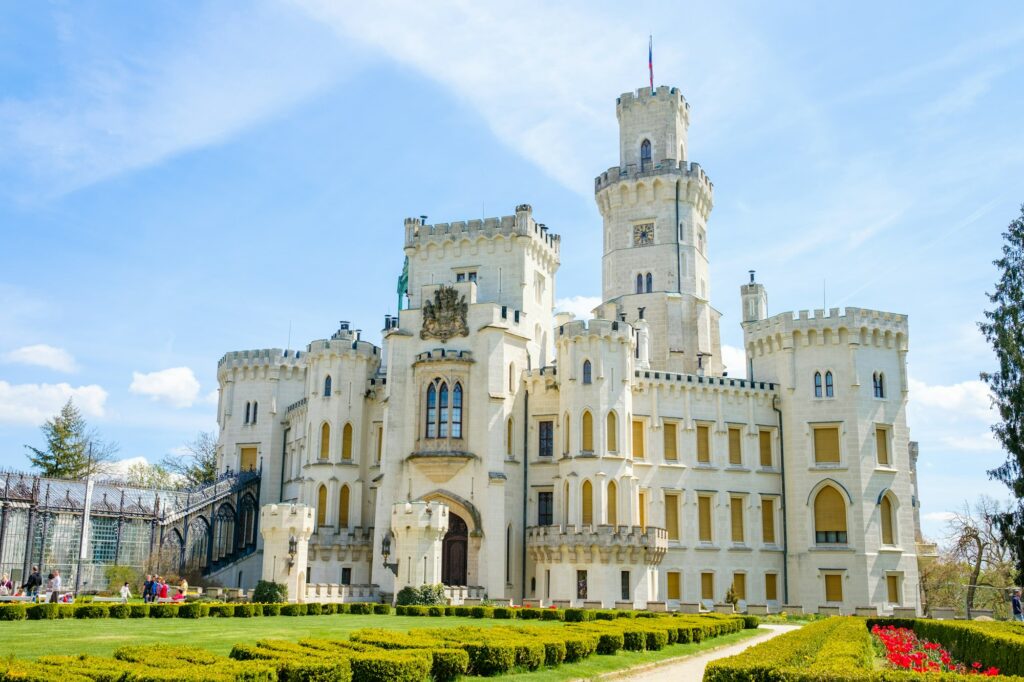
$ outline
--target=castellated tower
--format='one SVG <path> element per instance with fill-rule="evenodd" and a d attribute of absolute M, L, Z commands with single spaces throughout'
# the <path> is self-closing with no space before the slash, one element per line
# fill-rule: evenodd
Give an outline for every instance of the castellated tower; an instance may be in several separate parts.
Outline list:
<path fill-rule="evenodd" d="M 660 86 L 655 90 L 645 88 L 619 96 L 617 107 L 620 135 L 620 163 L 595 179 L 596 200 L 603 219 L 604 250 L 602 276 L 604 302 L 616 304 L 616 317 L 630 322 L 646 319 L 650 329 L 650 365 L 655 369 L 696 373 L 720 374 L 722 370 L 719 329 L 720 313 L 710 306 L 707 224 L 713 202 L 713 185 L 698 164 L 686 162 L 689 106 L 677 89 Z"/>

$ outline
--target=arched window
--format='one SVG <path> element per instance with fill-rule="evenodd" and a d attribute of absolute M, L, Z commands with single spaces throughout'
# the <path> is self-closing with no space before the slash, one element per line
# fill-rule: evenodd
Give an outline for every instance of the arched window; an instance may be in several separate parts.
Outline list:
<path fill-rule="evenodd" d="M 592 366 L 590 360 L 585 360 L 583 364 L 583 384 L 592 384 Z"/>
<path fill-rule="evenodd" d="M 822 397 L 822 377 L 820 372 L 815 372 L 814 379 L 814 396 L 819 398 Z"/>
<path fill-rule="evenodd" d="M 637 274 L 636 278 L 636 282 L 635 293 L 639 294 L 643 293 L 643 278 L 642 274 Z"/>
<path fill-rule="evenodd" d="M 588 410 L 584 410 L 582 417 L 582 450 L 588 452 L 593 452 L 593 420 L 591 412 Z"/>
<path fill-rule="evenodd" d="M 814 502 L 815 540 L 816 544 L 847 544 L 847 535 L 846 508 L 842 495 L 835 487 L 826 486 L 818 492 Z"/>
<path fill-rule="evenodd" d="M 607 416 L 606 425 L 607 452 L 617 452 L 617 418 L 615 412 L 609 412 Z"/>
<path fill-rule="evenodd" d="M 235 520 L 235 512 L 227 505 L 222 505 L 217 512 L 215 519 L 215 537 L 213 555 L 213 560 L 219 560 L 230 555 L 234 550 Z"/>
<path fill-rule="evenodd" d="M 651 165 L 651 142 L 646 138 L 642 143 L 640 148 L 641 170 L 646 170 Z"/>
<path fill-rule="evenodd" d="M 443 438 L 447 438 L 449 433 L 449 391 L 446 383 L 441 383 L 439 391 L 439 400 L 438 437 Z"/>
<path fill-rule="evenodd" d="M 250 421 L 251 407 L 251 403 L 246 402 L 245 408 L 245 412 L 244 423 L 249 425 Z"/>
<path fill-rule="evenodd" d="M 330 428 L 329 424 L 325 422 L 321 427 L 320 438 L 319 460 L 325 460 L 329 459 L 330 447 Z"/>
<path fill-rule="evenodd" d="M 653 289 L 653 279 L 651 273 L 646 273 L 645 284 L 646 293 L 652 293 Z"/>
<path fill-rule="evenodd" d="M 251 422 L 249 423 L 253 424 L 257 423 L 258 407 L 258 403 L 254 401 L 252 404 L 252 409 Z"/>
<path fill-rule="evenodd" d="M 609 481 L 607 488 L 607 523 L 612 526 L 617 526 L 617 484 L 613 481 Z"/>
<path fill-rule="evenodd" d="M 582 484 L 581 495 L 582 512 L 581 519 L 581 524 L 585 526 L 593 524 L 593 488 L 591 482 L 588 480 Z"/>
<path fill-rule="evenodd" d="M 323 397 L 330 397 L 332 389 L 332 379 L 330 375 L 325 378 L 324 382 Z"/>
<path fill-rule="evenodd" d="M 437 438 L 436 413 L 437 392 L 434 382 L 428 386 L 427 395 L 426 424 L 426 430 L 425 434 L 427 438 Z"/>
<path fill-rule="evenodd" d="M 506 456 L 510 459 L 513 455 L 513 436 L 514 430 L 512 417 L 508 417 L 506 424 L 506 436 L 505 440 L 506 450 Z"/>
<path fill-rule="evenodd" d="M 833 382 L 833 376 L 831 371 L 827 371 L 825 375 L 825 397 L 834 397 Z"/>
<path fill-rule="evenodd" d="M 460 383 L 456 383 L 453 392 L 452 398 L 451 433 L 453 438 L 462 438 L 462 417 L 463 391 Z"/>
<path fill-rule="evenodd" d="M 338 527 L 340 528 L 349 528 L 350 489 L 348 485 L 342 485 L 339 494 Z"/>
<path fill-rule="evenodd" d="M 880 372 L 873 373 L 873 395 L 877 398 L 884 398 L 884 374 Z"/>
<path fill-rule="evenodd" d="M 321 484 L 318 489 L 317 498 L 317 528 L 326 525 L 327 511 L 327 488 L 325 485 Z"/>
<path fill-rule="evenodd" d="M 565 413 L 563 420 L 563 454 L 566 455 L 570 452 L 570 419 L 568 413 Z"/>
<path fill-rule="evenodd" d="M 352 458 L 352 436 L 353 430 L 350 423 L 346 423 L 343 429 L 341 455 L 342 460 L 350 461 Z"/>
<path fill-rule="evenodd" d="M 881 538 L 883 545 L 895 545 L 894 519 L 894 514 L 893 505 L 888 494 L 882 497 L 880 505 Z"/>

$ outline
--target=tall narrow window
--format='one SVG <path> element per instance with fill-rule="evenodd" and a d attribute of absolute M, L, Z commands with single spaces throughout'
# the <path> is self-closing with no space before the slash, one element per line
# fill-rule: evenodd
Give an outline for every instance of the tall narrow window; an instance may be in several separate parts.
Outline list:
<path fill-rule="evenodd" d="M 563 420 L 563 454 L 568 455 L 570 451 L 570 419 L 568 413 L 565 413 Z"/>
<path fill-rule="evenodd" d="M 888 435 L 886 429 L 876 426 L 875 430 L 877 462 L 879 466 L 890 466 L 888 440 Z"/>
<path fill-rule="evenodd" d="M 877 394 L 878 398 L 885 398 L 885 380 L 884 373 L 879 373 L 877 383 L 878 383 Z"/>
<path fill-rule="evenodd" d="M 607 416 L 606 421 L 606 431 L 607 451 L 610 453 L 617 452 L 617 418 L 615 413 L 610 411 Z"/>
<path fill-rule="evenodd" d="M 329 459 L 330 454 L 330 424 L 324 423 L 321 428 L 320 439 L 320 443 L 319 460 L 325 460 Z"/>
<path fill-rule="evenodd" d="M 847 544 L 847 525 L 845 504 L 839 491 L 831 486 L 826 486 L 819 491 L 814 502 L 815 540 L 816 544 Z"/>
<path fill-rule="evenodd" d="M 515 367 L 514 363 L 510 363 L 508 371 L 508 391 L 513 394 L 515 390 Z"/>
<path fill-rule="evenodd" d="M 353 430 L 350 423 L 346 423 L 343 428 L 342 439 L 342 445 L 341 458 L 345 461 L 351 461 L 352 457 L 352 444 Z"/>
<path fill-rule="evenodd" d="M 887 592 L 887 601 L 892 604 L 901 604 L 900 593 L 900 584 L 901 580 L 899 575 L 890 574 L 886 576 Z"/>
<path fill-rule="evenodd" d="M 761 430 L 759 433 L 759 443 L 760 465 L 763 468 L 771 468 L 773 464 L 772 451 L 772 432 L 769 430 Z"/>
<path fill-rule="evenodd" d="M 646 491 L 641 490 L 638 495 L 639 507 L 639 520 L 642 531 L 646 529 L 647 513 L 647 505 L 648 495 Z"/>
<path fill-rule="evenodd" d="M 431 383 L 428 388 L 427 393 L 426 428 L 426 438 L 437 438 L 436 414 L 437 394 L 435 384 Z"/>
<path fill-rule="evenodd" d="M 728 430 L 729 454 L 729 464 L 732 466 L 742 466 L 742 446 L 741 429 L 736 427 L 730 427 Z"/>
<path fill-rule="evenodd" d="M 538 525 L 545 526 L 553 525 L 553 492 L 547 491 L 538 492 Z"/>
<path fill-rule="evenodd" d="M 777 574 L 773 573 L 765 573 L 765 596 L 767 601 L 775 601 L 778 599 L 777 592 Z"/>
<path fill-rule="evenodd" d="M 731 538 L 733 543 L 744 543 L 745 539 L 744 516 L 744 499 L 740 497 L 731 497 L 730 502 L 731 528 Z"/>
<path fill-rule="evenodd" d="M 663 436 L 664 456 L 665 460 L 673 462 L 678 461 L 677 438 L 677 424 L 674 422 L 664 422 L 663 427 Z"/>
<path fill-rule="evenodd" d="M 825 375 L 825 397 L 834 397 L 834 393 L 833 376 L 830 370 Z"/>
<path fill-rule="evenodd" d="M 338 522 L 339 528 L 349 528 L 350 489 L 348 485 L 342 485 L 339 495 L 339 499 Z"/>
<path fill-rule="evenodd" d="M 651 145 L 650 140 L 646 139 L 642 142 L 640 150 L 641 170 L 648 170 L 651 164 Z"/>
<path fill-rule="evenodd" d="M 701 600 L 714 600 L 714 574 L 711 572 L 701 572 Z"/>
<path fill-rule="evenodd" d="M 630 571 L 620 571 L 620 597 L 622 601 L 630 601 Z"/>
<path fill-rule="evenodd" d="M 696 429 L 697 447 L 697 462 L 700 464 L 706 464 L 710 463 L 710 438 L 709 427 L 706 425 L 697 425 Z"/>
<path fill-rule="evenodd" d="M 842 575 L 838 574 L 827 574 L 824 576 L 825 586 L 825 598 L 826 602 L 843 602 Z"/>
<path fill-rule="evenodd" d="M 813 429 L 813 434 L 814 456 L 816 464 L 840 464 L 840 445 L 839 428 L 834 426 L 832 427 L 817 427 Z"/>
<path fill-rule="evenodd" d="M 698 520 L 699 534 L 698 538 L 700 542 L 709 543 L 713 540 L 711 498 L 708 496 L 700 496 L 698 499 Z"/>
<path fill-rule="evenodd" d="M 633 457 L 636 459 L 645 459 L 645 436 L 644 421 L 637 419 L 632 421 L 632 443 Z"/>
<path fill-rule="evenodd" d="M 376 442 L 375 461 L 379 464 L 381 460 L 382 450 L 383 430 L 383 426 L 376 428 Z"/>
<path fill-rule="evenodd" d="M 651 273 L 647 273 L 645 280 L 645 287 L 646 293 L 652 293 L 653 289 L 653 279 Z"/>
<path fill-rule="evenodd" d="M 665 493 L 665 525 L 669 540 L 680 541 L 679 522 L 679 495 L 676 493 Z"/>
<path fill-rule="evenodd" d="M 253 424 L 257 423 L 258 409 L 258 402 L 253 401 L 252 406 L 252 414 L 251 423 Z"/>
<path fill-rule="evenodd" d="M 318 489 L 317 498 L 317 528 L 326 525 L 327 513 L 327 489 L 325 485 L 321 484 Z"/>
<path fill-rule="evenodd" d="M 593 418 L 591 412 L 588 410 L 584 410 L 582 417 L 582 450 L 585 452 L 593 452 Z"/>
<path fill-rule="evenodd" d="M 636 282 L 635 293 L 639 294 L 643 293 L 643 278 L 642 274 L 637 274 L 636 278 Z"/>
<path fill-rule="evenodd" d="M 823 396 L 822 389 L 822 377 L 820 372 L 816 372 L 814 375 L 814 396 L 819 398 Z"/>
<path fill-rule="evenodd" d="M 512 528 L 510 524 L 506 531 L 505 563 L 505 579 L 507 583 L 510 582 L 511 576 L 512 550 Z"/>
<path fill-rule="evenodd" d="M 583 378 L 583 384 L 592 384 L 592 366 L 590 360 L 585 360 L 583 364 L 583 368 L 582 372 Z"/>
<path fill-rule="evenodd" d="M 746 573 L 734 573 L 732 586 L 734 595 L 739 600 L 746 600 Z"/>
<path fill-rule="evenodd" d="M 583 483 L 581 491 L 581 503 L 582 511 L 581 522 L 583 526 L 593 525 L 593 487 L 589 480 Z"/>
<path fill-rule="evenodd" d="M 447 438 L 449 431 L 449 391 L 446 383 L 442 383 L 439 390 L 439 409 L 438 438 Z"/>
<path fill-rule="evenodd" d="M 332 379 L 330 375 L 329 375 L 324 379 L 323 397 L 330 397 L 332 392 Z"/>
<path fill-rule="evenodd" d="M 774 545 L 776 542 L 775 527 L 774 499 L 763 497 L 761 505 L 762 517 L 762 540 L 765 545 Z"/>
<path fill-rule="evenodd" d="M 539 439 L 538 448 L 540 457 L 552 457 L 553 453 L 553 422 L 545 420 L 538 423 Z"/>
<path fill-rule="evenodd" d="M 613 527 L 618 525 L 617 510 L 618 497 L 616 481 L 609 481 L 607 488 L 607 503 L 606 507 L 607 511 L 607 523 Z"/>
<path fill-rule="evenodd" d="M 453 391 L 452 398 L 451 433 L 453 438 L 462 438 L 462 425 L 463 417 L 462 413 L 463 407 L 463 390 L 460 383 L 456 383 Z"/>
<path fill-rule="evenodd" d="M 507 458 L 512 458 L 513 454 L 513 444 L 514 430 L 512 417 L 507 419 L 506 424 L 505 446 Z"/>
<path fill-rule="evenodd" d="M 247 402 L 246 401 L 245 410 L 244 423 L 249 425 L 250 421 L 251 407 L 251 403 Z"/>
<path fill-rule="evenodd" d="M 666 573 L 667 581 L 667 592 L 666 597 L 670 600 L 677 600 L 681 599 L 681 586 L 680 571 L 669 571 Z"/>
<path fill-rule="evenodd" d="M 895 545 L 894 541 L 895 537 L 893 520 L 893 506 L 888 494 L 882 497 L 880 508 L 881 532 L 883 545 Z"/>

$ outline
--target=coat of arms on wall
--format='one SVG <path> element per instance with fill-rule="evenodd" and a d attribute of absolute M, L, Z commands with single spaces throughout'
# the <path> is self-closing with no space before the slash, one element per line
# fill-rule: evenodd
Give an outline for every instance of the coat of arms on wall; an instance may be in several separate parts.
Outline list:
<path fill-rule="evenodd" d="M 468 305 L 464 296 L 460 296 L 455 288 L 441 285 L 434 293 L 433 301 L 426 301 L 423 306 L 423 323 L 420 335 L 420 339 L 437 338 L 443 342 L 455 336 L 468 336 L 469 332 L 467 322 Z"/>

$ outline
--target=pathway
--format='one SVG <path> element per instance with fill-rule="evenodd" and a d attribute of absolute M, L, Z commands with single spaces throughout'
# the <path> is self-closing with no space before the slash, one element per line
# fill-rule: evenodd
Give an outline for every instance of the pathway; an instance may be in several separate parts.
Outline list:
<path fill-rule="evenodd" d="M 750 647 L 782 634 L 800 628 L 796 625 L 762 624 L 759 629 L 766 631 L 742 642 L 716 649 L 671 663 L 657 665 L 644 670 L 614 676 L 633 682 L 698 682 L 703 679 L 705 667 L 710 661 L 735 655 Z"/>

